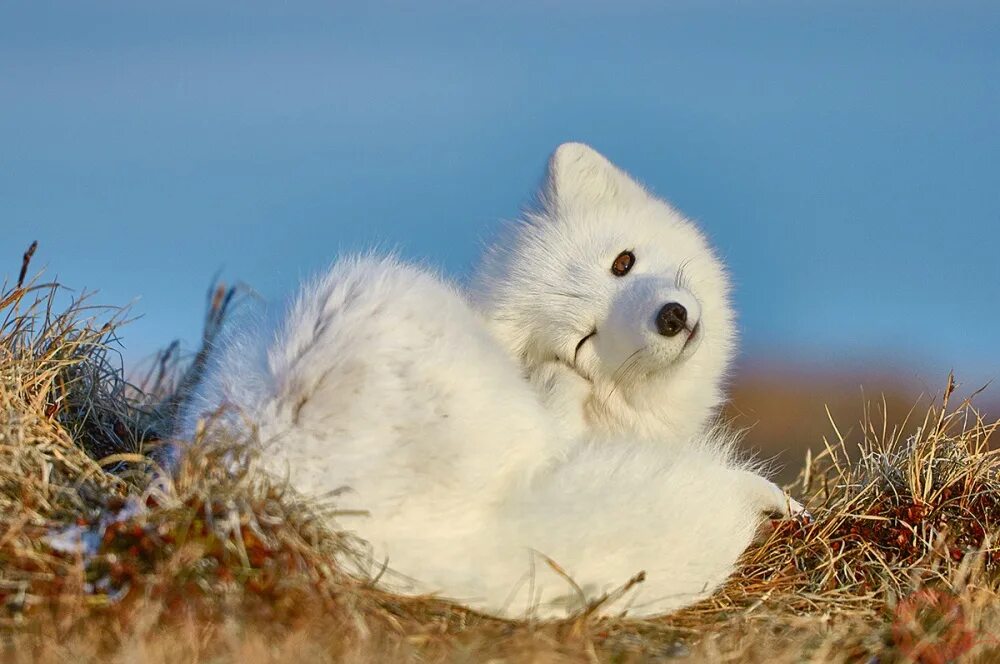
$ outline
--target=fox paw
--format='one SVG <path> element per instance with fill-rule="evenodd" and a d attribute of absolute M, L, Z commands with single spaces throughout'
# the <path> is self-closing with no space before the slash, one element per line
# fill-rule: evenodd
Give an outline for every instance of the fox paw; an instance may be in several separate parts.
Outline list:
<path fill-rule="evenodd" d="M 768 497 L 765 503 L 765 507 L 764 511 L 769 514 L 782 518 L 790 518 L 808 522 L 813 520 L 811 513 L 798 501 L 787 494 L 779 487 L 770 481 L 764 480 L 767 483 Z"/>

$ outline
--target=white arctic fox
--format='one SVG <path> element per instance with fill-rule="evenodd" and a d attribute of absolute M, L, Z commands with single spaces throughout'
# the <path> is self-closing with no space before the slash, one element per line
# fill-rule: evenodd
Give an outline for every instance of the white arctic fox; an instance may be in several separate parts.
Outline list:
<path fill-rule="evenodd" d="M 253 420 L 266 447 L 265 462 L 303 494 L 318 494 L 349 486 L 339 506 L 369 513 L 342 523 L 370 542 L 372 557 L 399 573 L 396 590 L 438 593 L 492 614 L 557 616 L 612 592 L 641 570 L 646 581 L 603 602 L 600 610 L 646 615 L 674 610 L 707 596 L 726 579 L 767 513 L 795 514 L 802 508 L 772 483 L 733 459 L 731 438 L 702 429 L 719 399 L 718 383 L 731 352 L 732 325 L 721 268 L 698 232 L 584 145 L 565 145 L 553 155 L 541 211 L 492 254 L 475 291 L 478 311 L 460 290 L 427 271 L 388 258 L 366 257 L 341 260 L 319 279 L 304 286 L 286 310 L 237 327 L 219 346 L 181 426 L 188 437 L 201 414 L 229 403 L 242 414 L 225 420 L 232 427 Z"/>

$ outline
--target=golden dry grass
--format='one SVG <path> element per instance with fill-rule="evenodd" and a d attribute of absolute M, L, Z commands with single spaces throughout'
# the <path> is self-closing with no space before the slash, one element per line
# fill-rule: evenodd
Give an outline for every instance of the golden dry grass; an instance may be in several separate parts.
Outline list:
<path fill-rule="evenodd" d="M 54 312 L 56 286 L 22 279 L 12 288 L 4 286 L 0 299 L 0 642 L 9 661 L 248 662 L 279 661 L 657 661 L 679 658 L 693 662 L 1000 661 L 1000 551 L 1000 460 L 988 445 L 999 424 L 982 421 L 968 403 L 950 404 L 951 385 L 941 403 L 895 430 L 869 422 L 857 449 L 835 436 L 821 453 L 809 458 L 791 491 L 805 500 L 816 518 L 809 524 L 778 522 L 764 543 L 748 552 L 731 582 L 711 599 L 681 613 L 654 620 L 581 616 L 546 624 L 489 619 L 433 598 L 402 598 L 382 592 L 369 580 L 346 572 L 357 568 L 352 537 L 335 529 L 335 506 L 304 502 L 258 471 L 252 445 L 206 436 L 169 479 L 157 471 L 157 442 L 190 381 L 171 372 L 169 355 L 152 371 L 146 390 L 128 385 L 110 350 L 120 312 L 90 308 L 83 297 Z M 232 296 L 223 291 L 212 310 L 216 319 Z"/>

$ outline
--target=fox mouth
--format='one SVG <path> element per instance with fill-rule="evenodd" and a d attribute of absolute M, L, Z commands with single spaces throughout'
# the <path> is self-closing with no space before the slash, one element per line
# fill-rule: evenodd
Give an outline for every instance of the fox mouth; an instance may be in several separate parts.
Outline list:
<path fill-rule="evenodd" d="M 699 344 L 702 334 L 702 328 L 700 320 L 693 327 L 689 329 L 688 335 L 676 359 L 680 360 L 693 353 Z M 565 361 L 573 370 L 587 380 L 592 380 L 581 371 L 578 362 L 578 357 L 580 352 L 584 345 L 598 334 L 596 327 L 580 339 L 575 346 L 571 362 Z M 633 359 L 647 348 L 643 348 L 638 350 L 630 356 L 629 360 Z"/>
<path fill-rule="evenodd" d="M 589 381 L 593 380 L 580 367 L 578 363 L 578 357 L 581 350 L 585 343 L 597 335 L 596 326 L 592 331 L 580 339 L 576 345 L 571 360 L 564 358 L 557 354 L 556 359 L 564 363 L 585 380 Z"/>
<path fill-rule="evenodd" d="M 580 339 L 575 348 L 573 358 L 573 366 L 576 367 L 577 365 L 577 359 L 580 351 L 583 345 L 597 334 L 597 329 L 595 328 L 587 335 Z"/>

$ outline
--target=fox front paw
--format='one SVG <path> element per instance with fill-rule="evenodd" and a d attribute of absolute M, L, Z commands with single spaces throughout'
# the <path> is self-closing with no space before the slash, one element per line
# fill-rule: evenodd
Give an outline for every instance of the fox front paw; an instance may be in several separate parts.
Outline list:
<path fill-rule="evenodd" d="M 812 519 L 812 515 L 808 511 L 800 502 L 790 496 L 774 483 L 756 474 L 748 473 L 753 485 L 753 492 L 756 498 L 755 502 L 765 515 L 781 518 L 794 518 L 808 521 Z"/>
<path fill-rule="evenodd" d="M 812 521 L 812 515 L 801 503 L 784 492 L 781 488 L 774 484 L 769 482 L 772 492 L 772 505 L 770 506 L 769 513 L 784 518 L 790 518 L 808 521 Z"/>

